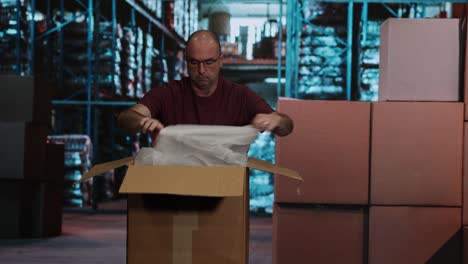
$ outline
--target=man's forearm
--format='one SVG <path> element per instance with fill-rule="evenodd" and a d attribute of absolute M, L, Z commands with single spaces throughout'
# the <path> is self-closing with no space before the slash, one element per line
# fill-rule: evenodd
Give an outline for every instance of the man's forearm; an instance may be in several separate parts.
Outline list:
<path fill-rule="evenodd" d="M 136 134 L 136 133 L 141 131 L 141 124 L 140 126 L 141 119 L 145 117 L 141 114 L 131 109 L 129 109 L 124 111 L 119 114 L 118 119 L 119 126 L 125 130 L 127 132 L 131 134 Z"/>

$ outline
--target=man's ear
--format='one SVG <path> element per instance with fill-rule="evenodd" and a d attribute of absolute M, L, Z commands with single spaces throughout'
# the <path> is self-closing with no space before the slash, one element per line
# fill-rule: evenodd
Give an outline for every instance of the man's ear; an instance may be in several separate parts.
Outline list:
<path fill-rule="evenodd" d="M 222 53 L 221 53 L 218 59 L 220 64 L 219 66 L 222 67 L 223 65 L 224 54 Z"/>

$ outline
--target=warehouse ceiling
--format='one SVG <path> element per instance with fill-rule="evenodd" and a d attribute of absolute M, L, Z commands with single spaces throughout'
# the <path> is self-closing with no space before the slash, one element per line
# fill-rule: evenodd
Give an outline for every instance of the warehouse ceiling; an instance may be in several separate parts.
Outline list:
<path fill-rule="evenodd" d="M 218 0 L 214 1 L 210 0 L 199 0 L 200 10 L 199 8 L 202 17 L 208 17 L 211 13 L 223 11 L 224 12 L 228 12 L 233 17 L 275 17 L 279 16 L 280 11 L 280 7 L 279 0 L 275 1 L 257 0 Z M 286 1 L 283 1 L 283 14 L 286 15 Z"/>

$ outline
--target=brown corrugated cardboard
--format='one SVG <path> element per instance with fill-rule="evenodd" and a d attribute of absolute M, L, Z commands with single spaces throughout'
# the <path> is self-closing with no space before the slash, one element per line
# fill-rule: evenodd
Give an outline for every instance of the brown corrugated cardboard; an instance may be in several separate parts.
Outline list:
<path fill-rule="evenodd" d="M 402 19 L 390 18 L 383 23 L 381 27 L 380 58 L 379 101 L 459 101 L 459 60 L 460 56 L 459 35 L 459 19 Z"/>
<path fill-rule="evenodd" d="M 293 100 L 281 98 L 278 102 L 278 111 L 288 114 L 294 121 L 294 132 L 287 137 L 276 137 L 276 164 L 297 169 L 305 179 L 302 183 L 283 177 L 275 177 L 275 202 L 309 203 L 352 204 L 368 204 L 369 156 L 370 134 L 370 103 L 362 102 L 302 100 Z"/>
<path fill-rule="evenodd" d="M 65 176 L 64 153 L 64 144 L 55 144 L 49 143 L 47 146 L 47 154 L 46 171 L 43 178 L 44 180 L 41 185 L 41 190 L 44 195 L 39 197 L 41 198 L 40 203 L 43 204 L 39 216 L 42 220 L 40 232 L 38 234 L 39 237 L 47 237 L 60 235 L 62 230 L 62 219 L 64 199 L 64 180 Z"/>
<path fill-rule="evenodd" d="M 365 249 L 367 246 L 365 242 L 367 235 L 365 223 L 366 213 L 363 208 L 327 207 L 319 207 L 307 206 L 297 207 L 275 204 L 273 215 L 273 264 L 280 264 L 323 263 L 338 264 L 345 263 L 350 264 L 354 263 L 359 264 L 363 263 L 366 258 Z"/>
<path fill-rule="evenodd" d="M 2 85 L 2 96 L 0 96 L 0 106 L 2 107 L 2 111 L 0 111 L 0 122 L 31 122 L 45 125 L 49 123 L 50 119 L 51 89 L 51 85 L 45 81 L 32 77 L 27 76 L 5 75 L 0 75 L 0 82 Z"/>
<path fill-rule="evenodd" d="M 63 194 L 63 184 L 40 182 L 33 182 L 25 180 L 12 180 L 0 179 L 0 206 L 2 214 L 0 218 L 0 238 L 35 238 L 57 236 L 61 233 Z"/>
<path fill-rule="evenodd" d="M 172 263 L 176 264 L 189 263 L 197 264 L 212 263 L 248 263 L 248 213 L 249 207 L 248 200 L 247 187 L 245 183 L 243 189 L 246 195 L 225 198 L 167 195 L 130 195 L 128 202 L 128 263 L 147 263 L 149 259 L 157 259 L 159 263 Z"/>
<path fill-rule="evenodd" d="M 468 102 L 468 17 L 465 17 L 463 21 L 462 27 L 463 37 L 463 41 L 461 42 L 464 48 L 465 48 L 463 52 L 465 56 L 463 57 L 464 61 L 465 62 L 461 64 L 464 66 L 464 72 L 462 73 L 462 77 L 464 81 L 462 84 L 464 88 L 463 89 L 464 94 L 465 110 L 465 120 L 468 120 L 468 108 L 466 105 Z M 468 8 L 468 4 L 466 4 L 466 8 Z"/>
<path fill-rule="evenodd" d="M 243 195 L 244 179 L 240 176 L 245 172 L 245 167 L 222 167 L 222 172 L 220 167 L 164 166 L 159 166 L 156 171 L 153 166 L 134 166 L 130 165 L 127 171 L 126 176 L 120 188 L 120 192 L 127 193 L 145 193 L 185 195 L 206 196 L 218 197 L 239 196 Z M 187 177 L 187 175 L 198 175 L 195 177 Z"/>
<path fill-rule="evenodd" d="M 41 181 L 54 182 L 62 184 L 64 183 L 65 170 L 64 161 L 65 159 L 64 154 L 65 150 L 64 148 L 64 144 L 47 143 L 46 148 L 46 167 L 45 165 L 46 172 L 44 176 L 39 178 Z"/>
<path fill-rule="evenodd" d="M 463 200 L 462 204 L 463 212 L 463 225 L 468 225 L 468 172 L 468 122 L 464 122 L 464 138 L 463 159 Z"/>
<path fill-rule="evenodd" d="M 32 179 L 18 179 L 14 180 L 0 179 L 0 206 L 2 214 L 0 218 L 0 237 L 5 238 L 31 238 L 57 236 L 61 234 L 63 205 L 64 187 L 64 146 L 56 144 L 47 144 L 47 155 L 45 167 L 45 171 L 39 172 L 40 176 Z"/>
<path fill-rule="evenodd" d="M 370 189 L 371 193 L 370 202 L 374 205 L 426 205 L 461 206 L 463 129 L 463 103 L 400 102 L 378 102 L 373 104 L 371 159 L 371 168 Z"/>
<path fill-rule="evenodd" d="M 228 166 L 199 167 L 191 166 L 164 166 L 132 165 L 133 160 L 128 158 L 108 163 L 97 165 L 86 174 L 81 181 L 88 179 L 98 174 L 123 165 L 129 166 L 121 187 L 120 192 L 129 194 L 128 202 L 127 263 L 146 263 L 150 260 L 156 260 L 160 263 L 171 263 L 175 264 L 184 263 L 248 263 L 248 184 L 246 167 Z M 300 179 L 297 173 L 288 169 L 272 165 L 256 159 L 249 159 L 247 166 Z"/>
<path fill-rule="evenodd" d="M 48 131 L 48 127 L 45 125 L 38 125 L 30 123 L 18 122 L 0 122 L 0 145 L 2 146 L 0 149 L 0 163 L 2 170 L 0 173 L 0 178 L 5 179 L 35 179 L 37 180 L 44 176 L 45 163 L 46 157 L 46 143 Z"/>
<path fill-rule="evenodd" d="M 463 229 L 463 262 L 464 264 L 468 264 L 468 227 L 466 226 L 464 226 Z"/>
<path fill-rule="evenodd" d="M 39 189 L 32 200 L 34 202 L 35 210 L 29 220 L 37 223 L 33 230 L 32 237 L 49 237 L 61 235 L 62 229 L 62 221 L 64 197 L 64 187 L 63 183 L 51 182 L 41 182 L 38 186 Z"/>
<path fill-rule="evenodd" d="M 377 264 L 396 263 L 403 264 L 426 263 L 461 263 L 461 209 L 450 207 L 402 207 L 380 206 L 371 206 L 369 214 L 369 264 Z"/>

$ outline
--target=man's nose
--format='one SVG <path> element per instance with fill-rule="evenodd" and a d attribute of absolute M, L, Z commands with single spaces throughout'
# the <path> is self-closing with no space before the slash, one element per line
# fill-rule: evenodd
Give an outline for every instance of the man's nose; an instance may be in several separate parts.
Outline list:
<path fill-rule="evenodd" d="M 204 73 L 206 70 L 205 66 L 206 67 L 203 62 L 199 62 L 198 65 L 198 69 L 199 73 Z"/>

